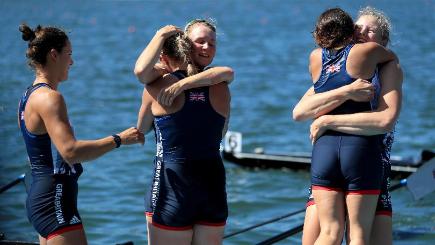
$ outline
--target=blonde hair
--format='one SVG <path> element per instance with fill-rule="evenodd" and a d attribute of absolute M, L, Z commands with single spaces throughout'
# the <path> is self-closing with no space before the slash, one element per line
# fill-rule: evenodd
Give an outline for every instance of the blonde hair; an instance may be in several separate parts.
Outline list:
<path fill-rule="evenodd" d="M 210 18 L 208 19 L 194 19 L 187 23 L 184 29 L 184 32 L 186 36 L 187 37 L 190 33 L 195 25 L 200 25 L 200 24 L 205 26 L 215 33 L 216 33 L 216 21 Z M 187 72 L 189 76 L 193 75 L 198 73 L 198 68 L 192 63 L 194 62 L 189 62 L 188 68 Z"/>
<path fill-rule="evenodd" d="M 390 41 L 390 34 L 392 27 L 390 19 L 385 15 L 385 13 L 377 9 L 370 6 L 368 6 L 359 10 L 358 15 L 358 19 L 362 16 L 371 16 L 375 18 L 379 27 L 381 34 L 382 39 L 385 43 L 385 47 Z"/>
<path fill-rule="evenodd" d="M 202 24 L 206 26 L 212 30 L 212 31 L 216 33 L 216 25 L 214 20 L 212 19 L 195 19 L 187 23 L 184 29 L 184 32 L 187 34 L 189 34 L 193 26 L 197 24 Z"/>

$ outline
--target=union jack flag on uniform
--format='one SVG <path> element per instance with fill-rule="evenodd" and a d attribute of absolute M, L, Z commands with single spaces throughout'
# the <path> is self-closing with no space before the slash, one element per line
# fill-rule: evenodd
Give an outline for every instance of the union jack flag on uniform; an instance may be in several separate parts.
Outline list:
<path fill-rule="evenodd" d="M 331 64 L 333 65 L 329 65 L 326 69 L 327 74 L 328 73 L 332 73 L 339 72 L 340 70 L 340 64 Z"/>
<path fill-rule="evenodd" d="M 204 92 L 190 92 L 189 95 L 189 100 L 192 101 L 205 101 L 205 97 Z"/>

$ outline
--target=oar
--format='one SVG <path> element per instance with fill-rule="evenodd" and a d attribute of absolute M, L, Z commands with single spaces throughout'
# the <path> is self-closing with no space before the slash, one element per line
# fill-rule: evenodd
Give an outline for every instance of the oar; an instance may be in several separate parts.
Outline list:
<path fill-rule="evenodd" d="M 435 189 L 435 157 L 429 161 L 425 162 L 417 171 L 409 176 L 408 179 L 403 179 L 398 183 L 390 187 L 389 190 L 392 191 L 404 186 L 408 186 L 408 189 L 413 193 L 415 198 L 417 199 L 434 191 Z M 293 228 L 261 242 L 256 245 L 268 245 L 282 240 L 299 232 L 303 230 L 303 223 Z M 410 186 L 410 180 L 412 184 Z"/>
<path fill-rule="evenodd" d="M 256 244 L 258 245 L 266 245 L 273 244 L 286 238 L 293 235 L 298 233 L 302 231 L 303 229 L 303 224 L 301 224 L 288 230 L 275 236 L 265 240 L 259 243 Z"/>
<path fill-rule="evenodd" d="M 272 223 L 291 216 L 301 213 L 305 211 L 305 208 L 298 210 L 266 221 L 256 224 L 238 231 L 228 234 L 224 236 L 224 239 L 227 238 L 240 234 L 264 225 Z M 421 154 L 422 155 L 421 157 L 422 161 L 426 161 L 432 159 L 435 155 L 435 153 L 429 150 L 423 150 Z M 407 179 L 402 179 L 399 183 L 395 185 L 390 187 L 390 191 L 394 191 L 394 190 L 406 185 L 407 183 Z"/>
<path fill-rule="evenodd" d="M 258 245 L 268 245 L 273 244 L 286 238 L 293 235 L 298 233 L 302 231 L 303 229 L 303 224 L 301 224 L 288 230 L 272 237 L 263 241 L 259 243 L 256 244 Z M 393 191 L 401 187 L 405 186 L 407 182 L 405 178 L 398 183 L 398 184 L 391 186 L 389 190 L 392 191 Z"/>
<path fill-rule="evenodd" d="M 25 176 L 25 174 L 21 174 L 21 175 L 16 178 L 16 179 L 5 185 L 0 188 L 0 193 L 2 193 L 7 190 L 24 180 Z"/>
<path fill-rule="evenodd" d="M 421 154 L 421 161 L 423 162 L 428 161 L 435 157 L 435 152 L 432 151 L 427 149 L 424 149 Z"/>
<path fill-rule="evenodd" d="M 224 239 L 227 238 L 240 234 L 264 225 L 272 223 L 291 216 L 301 213 L 305 211 L 305 208 L 298 210 L 266 221 L 256 224 L 238 231 L 228 234 L 224 236 Z M 435 153 L 431 151 L 427 150 L 423 150 L 422 155 L 422 161 L 426 161 L 434 157 Z M 399 183 L 395 185 L 390 187 L 390 191 L 393 191 L 407 184 L 407 179 L 402 179 Z"/>
<path fill-rule="evenodd" d="M 306 209 L 307 208 L 302 208 L 304 209 L 297 210 L 287 214 L 268 220 L 251 226 L 235 232 L 225 235 L 223 239 L 228 238 L 239 234 L 253 229 L 264 225 L 272 223 L 291 216 L 304 212 Z M 404 179 L 397 184 L 390 187 L 390 191 L 396 190 L 397 189 L 401 187 L 406 185 L 407 181 L 408 180 Z M 300 226 L 298 226 L 294 228 L 295 229 Z M 293 229 L 292 229 L 288 231 L 292 231 Z"/>
<path fill-rule="evenodd" d="M 285 218 L 301 213 L 305 211 L 305 208 L 298 210 L 272 219 L 265 221 L 261 223 L 257 224 L 251 226 L 235 232 L 225 235 L 223 239 L 228 238 L 241 233 L 248 231 L 261 226 L 278 221 Z"/>
<path fill-rule="evenodd" d="M 415 201 L 431 193 L 435 190 L 435 158 L 432 159 L 423 164 L 418 170 L 407 178 L 407 182 L 406 184 L 409 190 L 413 194 Z"/>

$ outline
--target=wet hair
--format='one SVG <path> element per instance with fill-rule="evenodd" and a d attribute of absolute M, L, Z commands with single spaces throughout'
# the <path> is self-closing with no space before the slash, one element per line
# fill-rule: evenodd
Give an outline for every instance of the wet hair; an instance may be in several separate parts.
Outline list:
<path fill-rule="evenodd" d="M 313 35 L 317 44 L 322 48 L 326 48 L 328 49 L 340 47 L 349 44 L 352 40 L 354 33 L 354 23 L 350 15 L 346 13 L 346 12 L 339 8 L 333 8 L 327 10 L 320 15 L 317 21 Z"/>
<path fill-rule="evenodd" d="M 214 32 L 216 33 L 216 28 L 215 21 L 211 19 L 195 19 L 186 24 L 185 29 L 184 27 L 184 32 L 187 34 L 189 34 L 193 26 L 197 24 L 201 24 L 204 25 L 210 29 Z"/>
<path fill-rule="evenodd" d="M 191 56 L 192 44 L 189 38 L 185 34 L 177 33 L 167 38 L 164 43 L 162 49 L 162 54 L 165 55 L 174 60 L 181 63 L 191 63 Z M 189 64 L 188 69 L 188 75 L 192 75 L 197 73 L 193 66 Z"/>
<path fill-rule="evenodd" d="M 385 46 L 390 42 L 390 34 L 392 26 L 390 20 L 385 14 L 385 13 L 379 10 L 369 6 L 359 9 L 358 16 L 359 19 L 362 16 L 371 16 L 375 18 L 381 33 L 381 37 L 383 41 Z"/>
<path fill-rule="evenodd" d="M 48 60 L 46 58 L 51 49 L 54 49 L 62 53 L 62 49 L 67 45 L 68 37 L 64 31 L 58 28 L 54 27 L 43 27 L 39 25 L 33 30 L 26 24 L 22 24 L 19 26 L 19 30 L 22 34 L 22 39 L 28 42 L 28 48 L 26 52 L 26 56 L 28 59 L 28 63 L 31 67 L 35 68 L 37 64 L 44 66 Z"/>

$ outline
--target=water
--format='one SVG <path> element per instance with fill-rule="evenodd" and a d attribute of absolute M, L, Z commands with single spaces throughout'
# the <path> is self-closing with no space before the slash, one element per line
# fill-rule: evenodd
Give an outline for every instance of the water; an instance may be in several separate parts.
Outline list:
<path fill-rule="evenodd" d="M 34 26 L 40 23 L 60 26 L 68 30 L 72 43 L 75 62 L 68 81 L 59 86 L 68 104 L 69 115 L 78 139 L 93 139 L 109 135 L 135 124 L 142 88 L 132 73 L 135 60 L 157 29 L 167 24 L 182 26 L 190 19 L 198 17 L 212 17 L 217 20 L 219 36 L 218 52 L 214 64 L 234 67 L 237 76 L 231 86 L 232 98 L 232 112 L 230 128 L 244 134 L 244 152 L 260 146 L 271 152 L 311 151 L 308 135 L 309 123 L 297 123 L 291 120 L 291 110 L 310 84 L 307 68 L 308 55 L 315 46 L 310 33 L 319 14 L 328 7 L 340 6 L 354 15 L 360 7 L 370 4 L 384 10 L 391 18 L 393 23 L 392 48 L 400 58 L 405 72 L 403 109 L 399 120 L 393 154 L 405 157 L 418 157 L 422 149 L 435 149 L 434 132 L 435 102 L 434 95 L 433 63 L 435 59 L 434 34 L 433 30 L 435 3 L 429 0 L 399 1 L 292 1 L 189 1 L 43 1 L 3 0 L 0 4 L 0 92 L 0 136 L 2 144 L 0 158 L 0 184 L 6 183 L 28 169 L 24 146 L 16 121 L 16 111 L 18 100 L 25 87 L 33 81 L 33 72 L 26 67 L 25 54 L 26 45 L 21 39 L 18 27 L 22 21 Z M 144 244 L 146 240 L 146 227 L 143 212 L 143 197 L 151 177 L 154 140 L 151 133 L 145 145 L 122 147 L 84 166 L 85 170 L 79 181 L 79 208 L 90 244 L 113 244 L 130 240 L 137 244 Z M 303 208 L 309 179 L 309 173 L 278 170 L 255 170 L 243 169 L 226 162 L 230 215 L 227 228 L 227 233 Z M 423 200 L 413 201 L 410 193 L 403 189 L 393 193 L 394 211 L 394 229 L 401 231 L 400 241 L 395 239 L 395 244 L 428 244 L 435 239 L 435 195 L 431 194 Z M 36 240 L 36 234 L 27 220 L 24 207 L 25 197 L 24 187 L 20 185 L 0 195 L 0 230 L 11 239 Z M 292 217 L 225 240 L 225 244 L 253 244 L 299 224 L 303 218 L 302 214 Z M 287 239 L 286 243 L 300 243 L 300 234 Z M 420 231 L 407 236 L 402 235 L 413 230 Z"/>

